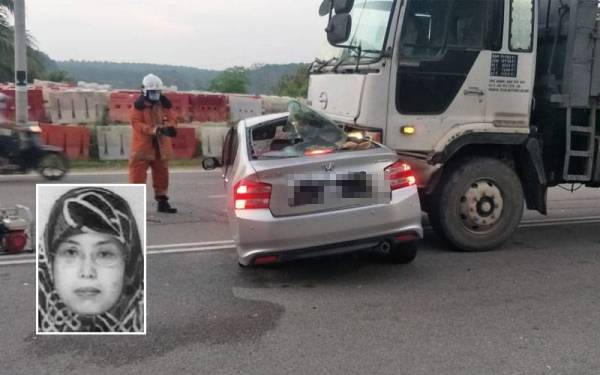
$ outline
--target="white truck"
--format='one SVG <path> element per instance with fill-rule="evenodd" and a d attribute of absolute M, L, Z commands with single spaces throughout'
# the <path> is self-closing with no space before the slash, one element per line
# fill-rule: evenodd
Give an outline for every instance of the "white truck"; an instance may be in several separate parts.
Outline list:
<path fill-rule="evenodd" d="M 312 63 L 309 88 L 309 104 L 350 129 L 362 131 L 397 151 L 416 171 L 423 207 L 435 232 L 458 250 L 481 251 L 494 249 L 511 237 L 520 222 L 525 207 L 547 214 L 547 188 L 562 184 L 578 184 L 600 188 L 600 127 L 597 122 L 600 93 L 600 33 L 597 0 L 359 0 L 324 0 L 320 10 L 321 16 L 328 16 L 327 43 L 323 58 Z"/>

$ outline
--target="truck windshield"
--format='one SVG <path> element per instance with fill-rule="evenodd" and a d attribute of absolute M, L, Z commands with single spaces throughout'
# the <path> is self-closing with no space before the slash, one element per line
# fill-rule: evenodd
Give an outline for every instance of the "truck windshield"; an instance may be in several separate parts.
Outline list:
<path fill-rule="evenodd" d="M 356 2 L 351 12 L 352 20 L 352 28 L 349 41 L 343 45 L 353 48 L 361 47 L 362 51 L 361 61 L 368 62 L 378 58 L 385 47 L 386 36 L 390 22 L 390 19 L 396 0 L 365 0 Z M 344 63 L 352 64 L 356 63 L 355 54 L 352 49 L 346 48 L 333 47 L 325 40 L 325 44 L 321 53 L 321 59 L 327 61 L 336 58 L 338 62 L 345 59 Z"/>

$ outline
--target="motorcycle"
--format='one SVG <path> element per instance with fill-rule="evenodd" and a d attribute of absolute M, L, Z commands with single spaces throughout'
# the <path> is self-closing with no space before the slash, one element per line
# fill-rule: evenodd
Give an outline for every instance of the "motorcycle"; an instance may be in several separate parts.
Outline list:
<path fill-rule="evenodd" d="M 0 254 L 14 254 L 22 252 L 26 250 L 33 250 L 30 241 L 34 232 L 31 211 L 25 206 L 18 205 L 14 208 L 0 208 Z"/>
<path fill-rule="evenodd" d="M 0 93 L 0 127 L 10 131 L 10 135 L 4 134 L 0 134 L 0 174 L 24 174 L 32 171 L 36 171 L 43 177 L 48 180 L 54 181 L 63 178 L 67 173 L 69 169 L 68 159 L 65 156 L 62 150 L 58 147 L 43 144 L 41 136 L 41 128 L 36 125 L 23 128 L 14 126 L 15 125 L 2 119 L 2 110 L 4 99 Z"/>

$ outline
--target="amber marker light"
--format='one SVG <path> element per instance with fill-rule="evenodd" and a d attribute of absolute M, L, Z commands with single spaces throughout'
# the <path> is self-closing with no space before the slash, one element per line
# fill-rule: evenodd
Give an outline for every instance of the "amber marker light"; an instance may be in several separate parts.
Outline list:
<path fill-rule="evenodd" d="M 404 135 L 414 135 L 416 132 L 416 130 L 414 126 L 405 126 L 401 127 L 401 133 Z"/>

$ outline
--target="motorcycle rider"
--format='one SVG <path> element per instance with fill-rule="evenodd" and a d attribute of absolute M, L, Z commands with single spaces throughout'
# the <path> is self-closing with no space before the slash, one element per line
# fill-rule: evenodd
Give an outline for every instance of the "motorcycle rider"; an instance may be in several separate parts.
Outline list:
<path fill-rule="evenodd" d="M 18 152 L 19 147 L 18 142 L 11 134 L 6 134 L 6 132 L 2 132 L 0 135 L 0 167 L 3 165 L 8 164 L 8 161 L 14 152 Z M 6 108 L 7 96 L 1 93 L 0 93 L 0 129 L 10 130 L 10 131 L 14 130 L 14 123 L 7 120 L 4 116 L 4 112 Z"/>
<path fill-rule="evenodd" d="M 0 128 L 8 129 L 12 129 L 14 127 L 13 123 L 8 121 L 4 116 L 5 111 L 7 106 L 7 102 L 8 100 L 7 96 L 1 93 L 0 94 Z"/>
<path fill-rule="evenodd" d="M 129 164 L 129 182 L 135 184 L 146 184 L 147 170 L 151 169 L 155 197 L 158 212 L 175 214 L 178 210 L 170 206 L 167 195 L 169 183 L 169 177 L 168 160 L 175 158 L 171 139 L 177 135 L 176 118 L 171 110 L 172 104 L 168 98 L 162 94 L 164 87 L 162 80 L 155 75 L 149 73 L 143 80 L 142 93 L 135 103 L 134 107 L 131 112 L 131 125 L 133 129 L 132 146 Z"/>

